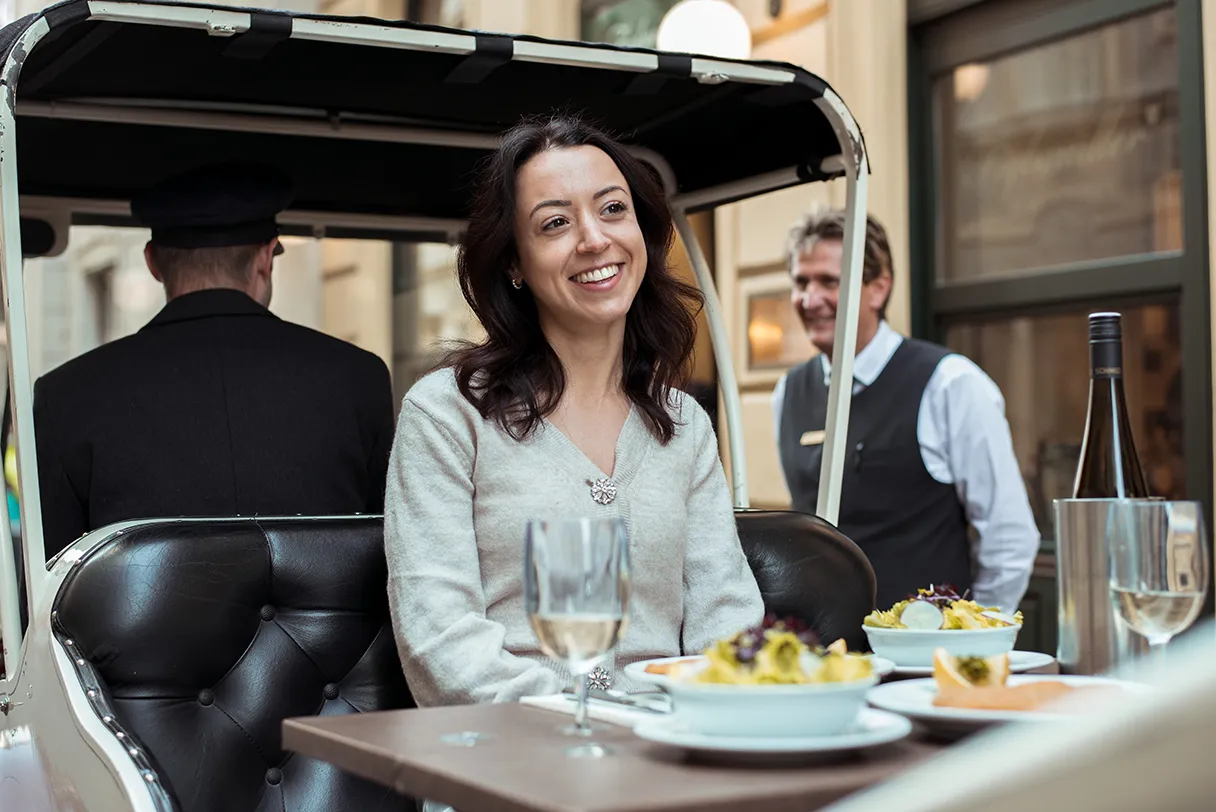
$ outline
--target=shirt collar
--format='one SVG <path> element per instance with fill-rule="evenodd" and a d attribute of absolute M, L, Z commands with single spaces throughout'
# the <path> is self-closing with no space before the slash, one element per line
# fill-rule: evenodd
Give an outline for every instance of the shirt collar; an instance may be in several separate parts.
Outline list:
<path fill-rule="evenodd" d="M 853 379 L 868 387 L 877 379 L 903 340 L 903 336 L 892 329 L 886 321 L 882 320 L 875 335 L 863 349 L 855 355 L 853 367 Z M 826 354 L 821 354 L 825 386 L 830 382 L 831 363 Z"/>

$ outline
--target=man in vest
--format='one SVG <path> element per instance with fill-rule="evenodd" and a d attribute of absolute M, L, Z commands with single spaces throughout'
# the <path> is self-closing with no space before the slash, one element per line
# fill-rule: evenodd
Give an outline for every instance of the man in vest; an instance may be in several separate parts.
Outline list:
<path fill-rule="evenodd" d="M 886 323 L 885 312 L 893 282 L 891 253 L 883 226 L 867 217 L 861 300 L 839 526 L 868 556 L 877 576 L 877 606 L 884 609 L 929 584 L 951 584 L 983 605 L 1015 611 L 1027 587 L 1040 539 L 1014 452 L 1001 393 L 993 381 L 970 360 L 943 347 L 899 335 Z M 842 260 L 844 212 L 833 211 L 806 217 L 792 229 L 788 246 L 793 304 L 818 355 L 791 370 L 775 387 L 773 405 L 781 463 L 794 510 L 815 513 Z M 967 525 L 979 538 L 973 550 Z"/>

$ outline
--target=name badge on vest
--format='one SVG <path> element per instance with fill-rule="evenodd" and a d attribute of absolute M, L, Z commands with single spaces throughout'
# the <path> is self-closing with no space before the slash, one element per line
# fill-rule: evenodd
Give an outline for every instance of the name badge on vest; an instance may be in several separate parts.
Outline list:
<path fill-rule="evenodd" d="M 826 430 L 816 430 L 803 433 L 800 439 L 800 446 L 808 446 L 821 445 L 825 442 L 826 434 Z"/>

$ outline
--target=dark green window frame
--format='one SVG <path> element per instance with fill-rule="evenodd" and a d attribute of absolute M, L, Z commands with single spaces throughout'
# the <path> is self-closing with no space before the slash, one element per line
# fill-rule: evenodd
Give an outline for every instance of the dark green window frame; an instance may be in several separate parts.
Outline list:
<path fill-rule="evenodd" d="M 1043 314 L 1072 306 L 1117 307 L 1120 302 L 1167 298 L 1178 302 L 1181 324 L 1186 487 L 1187 497 L 1202 502 L 1210 529 L 1213 523 L 1211 327 L 1201 0 L 909 0 L 908 74 L 912 333 L 939 342 L 949 319 L 984 314 Z M 1171 6 L 1177 18 L 1183 225 L 1183 250 L 1071 264 L 1028 276 L 941 284 L 937 280 L 936 232 L 939 222 L 938 180 L 941 168 L 935 151 L 931 89 L 934 78 L 962 64 L 985 60 L 1068 37 Z M 1209 591 L 1205 614 L 1212 613 L 1215 588 Z"/>

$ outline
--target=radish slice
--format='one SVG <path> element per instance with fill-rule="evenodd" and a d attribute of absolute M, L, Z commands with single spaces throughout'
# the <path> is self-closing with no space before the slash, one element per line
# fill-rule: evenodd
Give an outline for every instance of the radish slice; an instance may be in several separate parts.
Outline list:
<path fill-rule="evenodd" d="M 999 621 L 1011 626 L 1018 625 L 1018 621 L 1013 617 L 996 610 L 988 610 L 980 612 L 982 616 Z"/>
<path fill-rule="evenodd" d="M 905 607 L 899 617 L 904 626 L 910 629 L 929 630 L 940 629 L 944 622 L 944 615 L 938 607 L 926 601 L 916 600 Z"/>

